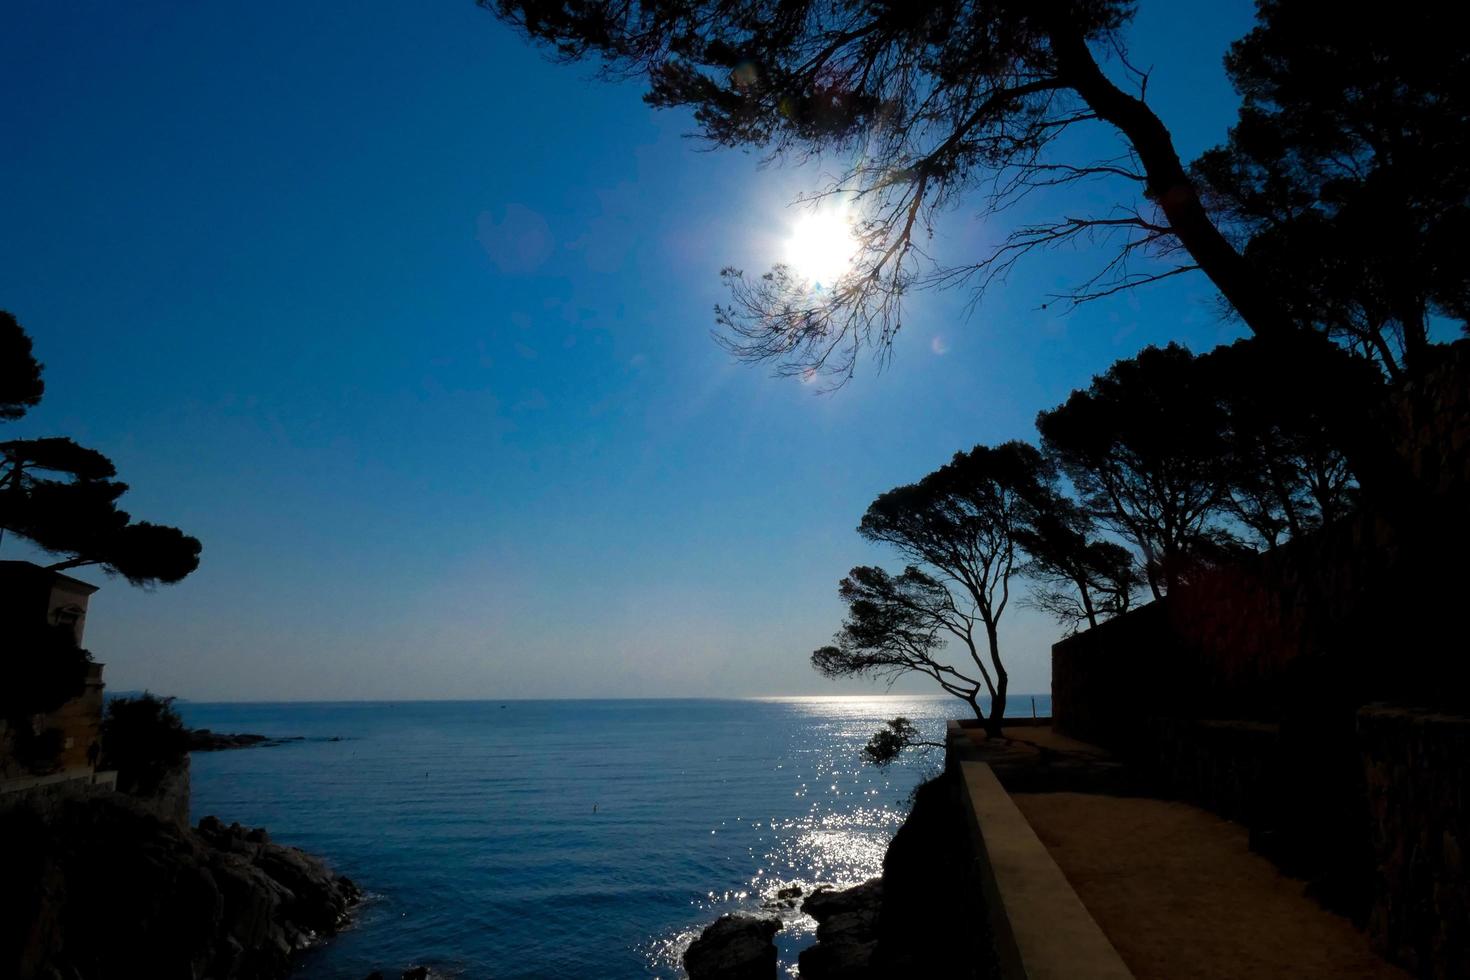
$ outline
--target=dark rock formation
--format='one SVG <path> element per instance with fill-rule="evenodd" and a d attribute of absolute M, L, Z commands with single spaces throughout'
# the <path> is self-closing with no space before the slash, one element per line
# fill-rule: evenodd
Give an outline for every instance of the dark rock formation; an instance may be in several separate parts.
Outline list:
<path fill-rule="evenodd" d="M 722 916 L 703 931 L 684 954 L 683 964 L 691 980 L 774 980 L 777 969 L 777 952 L 772 938 L 782 927 L 776 919 L 744 913 L 729 913 Z"/>
<path fill-rule="evenodd" d="M 287 741 L 300 740 L 294 739 L 272 738 L 264 735 L 249 733 L 220 733 L 205 729 L 196 729 L 189 732 L 188 751 L 216 751 L 230 749 L 277 745 Z"/>
<path fill-rule="evenodd" d="M 157 816 L 174 823 L 183 829 L 188 827 L 191 796 L 191 770 L 189 757 L 185 755 L 179 763 L 164 772 L 152 792 L 147 794 L 130 794 Z"/>
<path fill-rule="evenodd" d="M 843 891 L 817 889 L 802 905 L 803 911 L 818 920 L 817 943 L 801 953 L 799 963 L 802 980 L 875 980 L 879 978 L 930 977 L 976 980 L 996 975 L 993 953 L 986 930 L 979 883 L 968 879 L 972 858 L 954 776 L 944 775 L 917 788 L 912 811 L 890 845 L 884 861 L 883 877 Z"/>
<path fill-rule="evenodd" d="M 778 889 L 774 897 L 768 899 L 762 903 L 762 909 L 778 912 L 795 909 L 800 905 L 803 888 L 799 885 L 792 885 Z"/>
<path fill-rule="evenodd" d="M 276 980 L 287 975 L 291 953 L 340 928 L 360 894 L 354 884 L 299 850 L 272 843 L 263 830 L 248 830 L 207 817 L 195 831 L 158 817 L 145 804 L 119 793 L 97 792 L 83 795 L 31 796 L 6 802 L 0 810 L 0 867 L 5 868 L 0 896 L 0 976 L 60 980 L 129 976 L 223 980 Z"/>
<path fill-rule="evenodd" d="M 802 952 L 798 959 L 802 980 L 823 980 L 828 977 L 855 980 L 875 975 L 872 970 L 878 937 L 878 928 L 883 896 L 883 880 L 878 878 L 846 890 L 819 889 L 811 894 L 802 905 L 802 911 L 818 920 L 817 943 Z"/>

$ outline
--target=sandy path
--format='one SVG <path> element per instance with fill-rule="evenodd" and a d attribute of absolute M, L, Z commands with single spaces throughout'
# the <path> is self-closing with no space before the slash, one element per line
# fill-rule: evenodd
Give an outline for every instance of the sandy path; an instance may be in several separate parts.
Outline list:
<path fill-rule="evenodd" d="M 1303 894 L 1303 884 L 1282 875 L 1268 860 L 1249 852 L 1246 829 L 1186 804 L 1149 799 L 1060 792 L 1014 794 L 1015 801 L 1092 914 L 1139 980 L 1221 979 L 1228 978 L 1311 980 L 1334 978 L 1389 978 L 1409 980 L 1409 976 L 1372 953 L 1367 938 L 1343 918 L 1329 913 Z"/>

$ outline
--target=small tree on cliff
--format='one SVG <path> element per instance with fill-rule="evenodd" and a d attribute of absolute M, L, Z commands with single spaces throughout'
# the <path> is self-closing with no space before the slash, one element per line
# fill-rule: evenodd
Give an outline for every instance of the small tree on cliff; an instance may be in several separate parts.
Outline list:
<path fill-rule="evenodd" d="M 1036 448 L 1012 441 L 994 448 L 978 446 L 915 483 L 888 491 L 876 499 L 862 519 L 858 532 L 869 541 L 890 546 L 911 563 L 897 576 L 875 566 L 857 566 L 842 581 L 839 592 L 849 611 L 833 643 L 812 653 L 813 666 L 827 677 L 868 676 L 892 679 L 911 672 L 930 676 L 942 689 L 966 702 L 990 734 L 998 734 L 1006 703 L 1008 675 L 999 650 L 998 625 L 1011 599 L 1011 581 L 1025 561 L 1017 542 L 1045 482 L 1046 464 Z M 982 695 L 990 698 L 989 714 L 981 705 Z M 955 657 L 946 653 L 952 643 L 960 649 Z"/>

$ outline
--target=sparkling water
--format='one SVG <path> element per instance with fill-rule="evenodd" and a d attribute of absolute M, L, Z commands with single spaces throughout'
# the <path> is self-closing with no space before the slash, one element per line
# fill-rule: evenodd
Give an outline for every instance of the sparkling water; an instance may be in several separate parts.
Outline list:
<path fill-rule="evenodd" d="M 273 838 L 323 856 L 370 894 L 351 929 L 301 957 L 298 977 L 351 980 L 420 963 L 447 977 L 675 977 L 684 948 L 702 927 L 726 910 L 759 909 L 786 886 L 850 885 L 880 874 L 883 852 L 904 817 L 911 788 L 940 765 L 940 754 L 914 755 L 882 771 L 862 762 L 861 747 L 882 720 L 905 714 L 931 739 L 965 706 L 949 697 L 878 696 L 773 699 L 231 704 L 178 703 L 189 726 L 300 739 L 275 746 L 196 754 L 193 759 L 193 813 L 268 828 Z M 794 969 L 797 951 L 813 942 L 813 922 L 788 908 L 778 941 L 783 969 Z M 1012 714 L 1031 714 L 1031 697 L 1013 698 Z M 1049 714 L 1049 698 L 1036 698 L 1038 711 Z"/>

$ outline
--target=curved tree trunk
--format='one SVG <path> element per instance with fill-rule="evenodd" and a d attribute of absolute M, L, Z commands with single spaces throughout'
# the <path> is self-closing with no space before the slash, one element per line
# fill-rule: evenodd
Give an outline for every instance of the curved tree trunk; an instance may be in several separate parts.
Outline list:
<path fill-rule="evenodd" d="M 1240 252 L 1226 239 L 1204 206 L 1163 122 L 1144 101 L 1126 93 L 1102 72 L 1083 35 L 1075 28 L 1067 3 L 1051 3 L 1048 36 L 1059 78 L 1081 98 L 1098 118 L 1116 127 L 1134 150 L 1144 170 L 1146 192 L 1164 214 L 1171 231 L 1249 329 L 1274 350 L 1274 356 L 1318 374 L 1317 388 L 1326 398 L 1324 422 L 1347 458 L 1368 503 L 1386 512 L 1411 520 L 1433 504 L 1391 448 L 1377 413 L 1328 347 L 1336 347 L 1319 332 L 1299 329 Z M 1422 364 L 1405 364 L 1410 377 L 1424 368 Z M 1416 343 L 1418 337 L 1406 337 L 1406 345 Z"/>
<path fill-rule="evenodd" d="M 1001 736 L 1007 698 L 1008 675 L 1000 659 L 997 632 L 994 625 L 987 624 L 987 639 L 991 658 L 995 673 L 995 681 L 990 713 L 984 720 L 984 727 L 988 737 L 997 738 Z"/>

